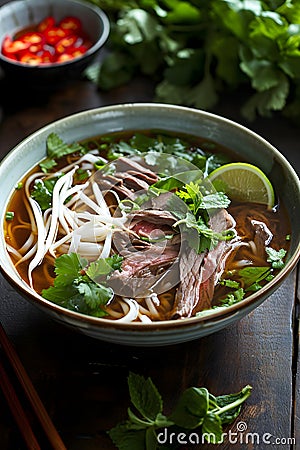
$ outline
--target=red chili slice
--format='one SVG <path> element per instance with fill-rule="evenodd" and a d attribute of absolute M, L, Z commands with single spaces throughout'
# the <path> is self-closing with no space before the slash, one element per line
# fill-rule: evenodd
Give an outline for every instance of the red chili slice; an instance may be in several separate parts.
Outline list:
<path fill-rule="evenodd" d="M 59 55 L 56 60 L 56 62 L 60 63 L 72 60 L 73 59 L 75 58 L 70 54 L 64 53 L 60 55 Z"/>
<path fill-rule="evenodd" d="M 26 50 L 30 47 L 30 42 L 25 42 L 18 39 L 14 40 L 13 40 L 8 36 L 7 35 L 4 39 L 2 46 L 2 53 L 6 56 L 10 58 L 12 56 L 17 56 L 17 54 L 21 51 Z"/>
<path fill-rule="evenodd" d="M 82 45 L 78 47 L 71 47 L 67 49 L 67 53 L 73 57 L 74 58 L 81 56 L 88 50 L 88 47 L 84 45 Z"/>
<path fill-rule="evenodd" d="M 42 63 L 45 64 L 50 64 L 54 62 L 56 62 L 56 60 L 55 56 L 51 51 L 47 50 L 44 50 L 40 52 L 39 51 L 38 56 L 42 59 Z"/>
<path fill-rule="evenodd" d="M 24 52 L 20 57 L 19 61 L 26 64 L 33 65 L 37 65 L 42 64 L 43 61 L 40 55 L 39 57 L 38 55 L 27 51 L 28 52 Z"/>
<path fill-rule="evenodd" d="M 43 33 L 48 29 L 53 27 L 54 25 L 55 27 L 55 21 L 54 17 L 50 16 L 48 16 L 39 23 L 37 27 L 37 31 Z"/>
<path fill-rule="evenodd" d="M 59 41 L 65 37 L 66 37 L 67 33 L 62 28 L 54 26 L 48 29 L 46 29 L 44 34 L 45 36 L 46 42 L 50 45 L 56 45 Z"/>
<path fill-rule="evenodd" d="M 71 16 L 66 16 L 57 25 L 53 16 L 46 16 L 36 27 L 31 27 L 31 31 L 19 32 L 14 40 L 8 36 L 4 38 L 2 45 L 2 53 L 9 58 L 31 65 L 48 64 L 55 62 L 64 62 L 83 55 L 92 45 L 92 44 L 86 36 L 82 29 L 81 21 L 77 17 Z"/>
<path fill-rule="evenodd" d="M 55 45 L 55 49 L 56 53 L 61 54 L 65 52 L 67 48 L 75 45 L 80 38 L 77 35 L 73 34 L 62 39 Z M 79 46 L 82 42 L 82 38 L 78 44 Z"/>
<path fill-rule="evenodd" d="M 82 28 L 81 20 L 76 17 L 72 16 L 68 16 L 66 17 L 65 17 L 60 21 L 58 26 L 67 31 L 69 31 L 73 33 L 75 32 L 79 32 Z"/>
<path fill-rule="evenodd" d="M 43 34 L 42 33 L 34 32 L 28 32 L 24 34 L 22 34 L 18 39 L 24 42 L 29 42 L 30 44 L 37 45 L 39 44 L 42 45 L 45 43 L 45 38 Z"/>

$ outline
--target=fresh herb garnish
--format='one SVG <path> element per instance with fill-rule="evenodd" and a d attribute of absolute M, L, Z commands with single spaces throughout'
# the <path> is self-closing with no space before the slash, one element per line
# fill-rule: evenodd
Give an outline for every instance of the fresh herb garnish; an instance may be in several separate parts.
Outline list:
<path fill-rule="evenodd" d="M 78 152 L 82 154 L 86 153 L 86 149 L 81 145 L 77 142 L 69 144 L 65 143 L 56 133 L 52 133 L 48 135 L 46 142 L 46 146 L 47 158 L 43 160 L 40 164 L 40 166 L 43 172 L 47 173 L 57 165 L 56 159 L 62 158 L 62 157 L 73 153 Z"/>
<path fill-rule="evenodd" d="M 121 140 L 117 142 L 111 141 L 108 145 L 107 156 L 109 160 L 114 160 L 122 156 L 126 156 L 145 155 L 145 162 L 150 165 L 156 165 L 158 162 L 159 155 L 169 156 L 168 163 L 168 167 L 178 164 L 178 160 L 171 157 L 173 156 L 189 162 L 199 169 L 204 171 L 206 175 L 216 168 L 229 161 L 227 156 L 220 154 L 214 154 L 197 146 L 190 149 L 190 144 L 182 139 L 176 137 L 159 134 L 154 137 L 139 133 L 135 133 L 127 142 Z M 166 166 L 166 175 L 169 169 Z"/>
<path fill-rule="evenodd" d="M 21 190 L 23 187 L 23 182 L 18 182 L 16 186 L 15 187 L 16 190 Z"/>
<path fill-rule="evenodd" d="M 199 253 L 215 247 L 219 241 L 224 241 L 232 239 L 235 235 L 234 230 L 229 229 L 218 232 L 213 230 L 209 224 L 209 212 L 216 209 L 227 208 L 230 203 L 230 201 L 224 193 L 218 192 L 210 193 L 202 183 L 191 182 L 175 192 L 176 194 L 186 205 L 188 209 L 178 208 L 178 205 L 171 206 L 172 198 L 167 206 L 178 220 L 173 227 L 179 226 L 183 227 L 181 231 L 191 231 L 193 228 L 198 234 L 199 240 L 190 240 L 191 246 Z"/>
<path fill-rule="evenodd" d="M 54 186 L 58 178 L 58 177 L 59 176 L 43 180 L 41 179 L 36 179 L 33 188 L 31 192 L 31 197 L 35 199 L 40 206 L 42 211 L 46 210 L 52 206 L 52 197 Z"/>
<path fill-rule="evenodd" d="M 175 440 L 175 436 L 188 436 L 189 430 L 199 430 L 209 443 L 222 443 L 224 438 L 223 431 L 223 425 L 232 423 L 240 413 L 242 405 L 251 394 L 252 387 L 247 385 L 239 393 L 217 396 L 212 395 L 206 388 L 191 387 L 185 390 L 181 395 L 172 413 L 168 416 L 163 414 L 163 401 L 161 395 L 151 379 L 130 372 L 128 379 L 128 385 L 131 402 L 135 409 L 128 408 L 128 416 L 127 420 L 118 424 L 107 433 L 119 450 L 140 450 L 144 449 L 151 450 L 166 448 L 164 444 L 169 448 L 177 448 L 180 442 Z M 170 442 L 161 442 L 172 434 L 173 438 Z"/>
<path fill-rule="evenodd" d="M 12 211 L 7 211 L 5 217 L 6 220 L 8 221 L 12 221 L 14 217 L 14 212 Z"/>
<path fill-rule="evenodd" d="M 252 120 L 256 114 L 268 117 L 274 112 L 281 111 L 286 115 L 299 119 L 300 112 L 299 65 L 300 58 L 299 45 L 300 34 L 299 21 L 299 3 L 295 1 L 274 0 L 270 1 L 255 0 L 249 1 L 203 0 L 201 2 L 173 0 L 150 1 L 138 0 L 125 1 L 99 0 L 89 0 L 103 8 L 110 13 L 112 24 L 110 43 L 110 51 L 104 60 L 90 67 L 86 72 L 87 76 L 102 89 L 107 90 L 128 82 L 138 73 L 151 77 L 155 84 L 155 100 L 170 103 L 189 105 L 204 109 L 211 109 L 225 92 L 229 92 L 240 87 L 248 87 L 249 94 L 242 108 L 242 114 Z"/>
<path fill-rule="evenodd" d="M 75 253 L 70 254 L 64 254 L 55 259 L 55 269 L 56 277 L 54 280 L 54 285 L 42 291 L 43 297 L 70 310 L 97 317 L 101 317 L 106 315 L 106 311 L 102 308 L 113 297 L 113 290 L 105 285 L 109 275 L 115 270 L 120 270 L 122 258 L 117 255 L 103 259 L 99 259 L 88 266 L 88 261 Z M 98 281 L 100 277 L 101 283 Z"/>
<path fill-rule="evenodd" d="M 281 269 L 283 268 L 285 263 L 284 264 L 283 258 L 284 258 L 286 254 L 286 250 L 282 249 L 281 249 L 277 251 L 274 249 L 270 247 L 267 247 L 266 250 L 267 256 L 268 254 L 267 262 L 271 263 L 272 267 L 275 269 Z"/>

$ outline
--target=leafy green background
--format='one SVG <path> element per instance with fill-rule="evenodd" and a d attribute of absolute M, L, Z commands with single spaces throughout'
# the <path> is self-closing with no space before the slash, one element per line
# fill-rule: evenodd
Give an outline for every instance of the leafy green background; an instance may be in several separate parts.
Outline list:
<path fill-rule="evenodd" d="M 138 73 L 151 77 L 155 83 L 155 101 L 167 102 L 186 105 L 204 109 L 211 109 L 217 104 L 222 94 L 232 92 L 241 87 L 246 89 L 249 94 L 241 108 L 241 112 L 246 119 L 252 120 L 257 116 L 269 117 L 275 112 L 280 112 L 285 116 L 295 120 L 300 120 L 300 0 L 193 0 L 189 1 L 169 0 L 132 0 L 126 1 L 116 0 L 88 0 L 104 9 L 109 15 L 111 22 L 111 32 L 108 44 L 110 51 L 102 62 L 89 67 L 85 74 L 105 91 L 128 82 Z"/>

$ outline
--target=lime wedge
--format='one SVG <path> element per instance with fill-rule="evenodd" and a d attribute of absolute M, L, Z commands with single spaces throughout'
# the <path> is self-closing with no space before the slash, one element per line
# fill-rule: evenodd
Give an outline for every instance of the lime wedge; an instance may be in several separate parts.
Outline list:
<path fill-rule="evenodd" d="M 224 165 L 211 172 L 208 177 L 217 190 L 221 190 L 226 193 L 231 200 L 251 202 L 255 202 L 267 205 L 271 209 L 274 205 L 275 197 L 273 188 L 271 183 L 265 174 L 256 166 L 246 163 L 237 162 Z"/>

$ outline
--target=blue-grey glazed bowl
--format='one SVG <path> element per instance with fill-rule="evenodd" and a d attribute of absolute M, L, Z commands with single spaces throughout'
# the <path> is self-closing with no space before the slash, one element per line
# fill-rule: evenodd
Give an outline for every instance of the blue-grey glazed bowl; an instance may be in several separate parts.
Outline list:
<path fill-rule="evenodd" d="M 213 333 L 236 322 L 260 305 L 278 288 L 297 263 L 300 253 L 300 232 L 299 221 L 300 199 L 300 182 L 294 170 L 281 153 L 263 138 L 243 126 L 219 116 L 203 111 L 178 106 L 151 103 L 147 104 L 140 103 L 109 106 L 85 111 L 62 119 L 48 125 L 28 137 L 13 149 L 0 163 L 0 224 L 0 263 L 1 271 L 14 288 L 28 300 L 53 318 L 85 334 L 108 342 L 138 346 L 160 346 L 188 341 Z M 190 134 L 214 140 L 235 151 L 243 160 L 247 160 L 261 168 L 269 178 L 275 187 L 280 183 L 280 192 L 288 213 L 291 225 L 291 240 L 289 252 L 285 266 L 277 276 L 264 287 L 244 300 L 227 308 L 223 311 L 212 311 L 205 317 L 195 317 L 181 320 L 165 321 L 147 324 L 141 323 L 125 324 L 87 316 L 67 310 L 48 301 L 37 294 L 20 278 L 13 265 L 6 249 L 3 224 L 8 202 L 18 181 L 45 156 L 45 139 L 52 132 L 58 133 L 65 142 L 72 142 L 93 136 L 114 132 L 140 129 L 156 129 Z"/>
<path fill-rule="evenodd" d="M 0 65 L 7 78 L 15 82 L 20 86 L 27 85 L 31 87 L 55 87 L 55 84 L 79 78 L 86 67 L 92 63 L 99 53 L 108 38 L 110 29 L 110 24 L 107 16 L 104 11 L 88 2 L 77 0 L 17 0 L 4 4 L 0 9 L 0 47 L 1 49 L 3 40 L 8 34 L 11 38 L 18 32 L 33 24 L 37 24 L 47 16 L 52 16 L 58 21 L 67 16 L 74 16 L 79 18 L 82 22 L 83 28 L 93 44 L 83 56 L 61 63 L 54 63 L 47 65 L 32 66 L 11 60 L 5 56 L 0 52 Z"/>

